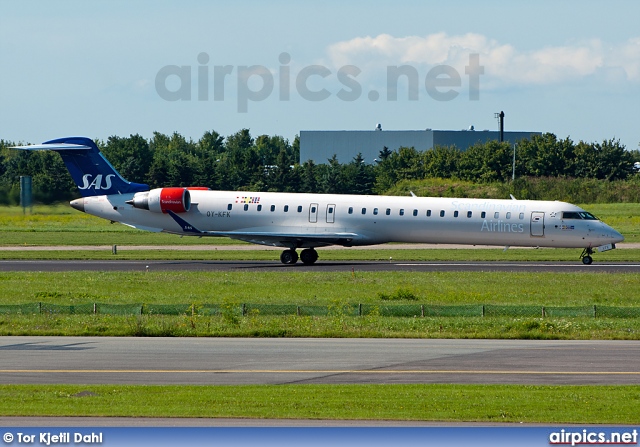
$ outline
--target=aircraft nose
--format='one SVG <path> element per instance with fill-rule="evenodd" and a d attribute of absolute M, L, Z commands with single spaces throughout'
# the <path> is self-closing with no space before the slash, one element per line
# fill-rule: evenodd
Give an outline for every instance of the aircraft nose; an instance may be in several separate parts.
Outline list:
<path fill-rule="evenodd" d="M 624 236 L 616 230 L 611 227 L 608 225 L 603 223 L 603 230 L 602 234 L 604 238 L 608 240 L 608 242 L 612 243 L 616 243 L 624 241 Z"/>
<path fill-rule="evenodd" d="M 75 209 L 82 212 L 85 212 L 84 202 L 84 198 L 79 198 L 81 199 L 76 199 L 70 202 L 70 206 Z"/>
<path fill-rule="evenodd" d="M 624 239 L 625 239 L 623 235 L 617 231 L 612 229 L 610 237 L 613 239 L 613 243 L 618 243 L 624 241 Z"/>

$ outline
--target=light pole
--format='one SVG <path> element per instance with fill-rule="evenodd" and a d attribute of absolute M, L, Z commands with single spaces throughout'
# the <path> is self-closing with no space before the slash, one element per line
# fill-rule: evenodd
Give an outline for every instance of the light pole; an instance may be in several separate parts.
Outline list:
<path fill-rule="evenodd" d="M 515 173 L 516 155 L 516 143 L 514 143 L 513 148 L 513 158 L 512 177 L 512 181 L 516 180 L 515 179 Z"/>
<path fill-rule="evenodd" d="M 499 120 L 500 141 L 501 142 L 503 142 L 504 138 L 504 119 L 505 115 L 503 111 L 502 111 L 498 113 L 494 113 L 494 117 Z"/>

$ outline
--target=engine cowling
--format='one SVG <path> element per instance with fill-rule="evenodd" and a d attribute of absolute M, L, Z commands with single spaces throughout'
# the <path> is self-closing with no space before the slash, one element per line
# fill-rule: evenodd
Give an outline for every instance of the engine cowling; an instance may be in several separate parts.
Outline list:
<path fill-rule="evenodd" d="M 168 188 L 160 188 L 145 192 L 140 192 L 135 194 L 132 200 L 126 202 L 135 208 L 144 209 L 158 213 L 165 213 L 170 210 L 175 213 L 180 213 L 189 212 L 191 205 L 191 197 L 188 189 L 179 187 L 170 187 Z"/>

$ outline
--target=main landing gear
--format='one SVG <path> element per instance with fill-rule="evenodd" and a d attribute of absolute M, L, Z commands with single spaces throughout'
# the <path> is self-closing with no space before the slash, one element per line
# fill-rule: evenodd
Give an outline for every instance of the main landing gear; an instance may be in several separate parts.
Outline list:
<path fill-rule="evenodd" d="M 303 249 L 300 255 L 300 259 L 305 265 L 309 265 L 313 264 L 317 261 L 318 257 L 317 251 L 313 248 Z M 283 264 L 288 264 L 293 265 L 299 260 L 298 255 L 295 249 L 289 249 L 283 251 L 280 256 L 280 259 Z"/>
<path fill-rule="evenodd" d="M 593 260 L 591 256 L 593 253 L 592 247 L 588 247 L 583 250 L 583 251 L 580 257 L 581 259 L 583 264 L 588 265 L 592 264 Z"/>

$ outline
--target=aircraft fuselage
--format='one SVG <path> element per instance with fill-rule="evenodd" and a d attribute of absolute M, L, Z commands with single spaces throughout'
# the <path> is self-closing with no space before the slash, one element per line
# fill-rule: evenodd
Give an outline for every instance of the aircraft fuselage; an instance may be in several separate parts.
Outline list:
<path fill-rule="evenodd" d="M 315 247 L 332 244 L 327 242 L 302 240 L 298 243 L 288 240 L 278 241 L 267 237 L 268 233 L 311 235 L 346 235 L 338 244 L 347 246 L 370 245 L 391 242 L 577 248 L 594 247 L 621 241 L 622 237 L 617 231 L 595 218 L 582 218 L 579 213 L 587 213 L 579 207 L 565 202 L 547 201 L 404 197 L 394 196 L 370 196 L 225 191 L 197 191 L 190 191 L 192 206 L 179 216 L 206 234 L 195 234 L 201 236 L 228 236 L 256 243 L 294 248 Z M 177 222 L 167 214 L 138 209 L 125 202 L 132 200 L 133 194 L 87 197 L 74 201 L 75 207 L 93 215 L 146 230 L 186 234 Z M 265 234 L 264 241 L 260 240 L 259 234 Z"/>

